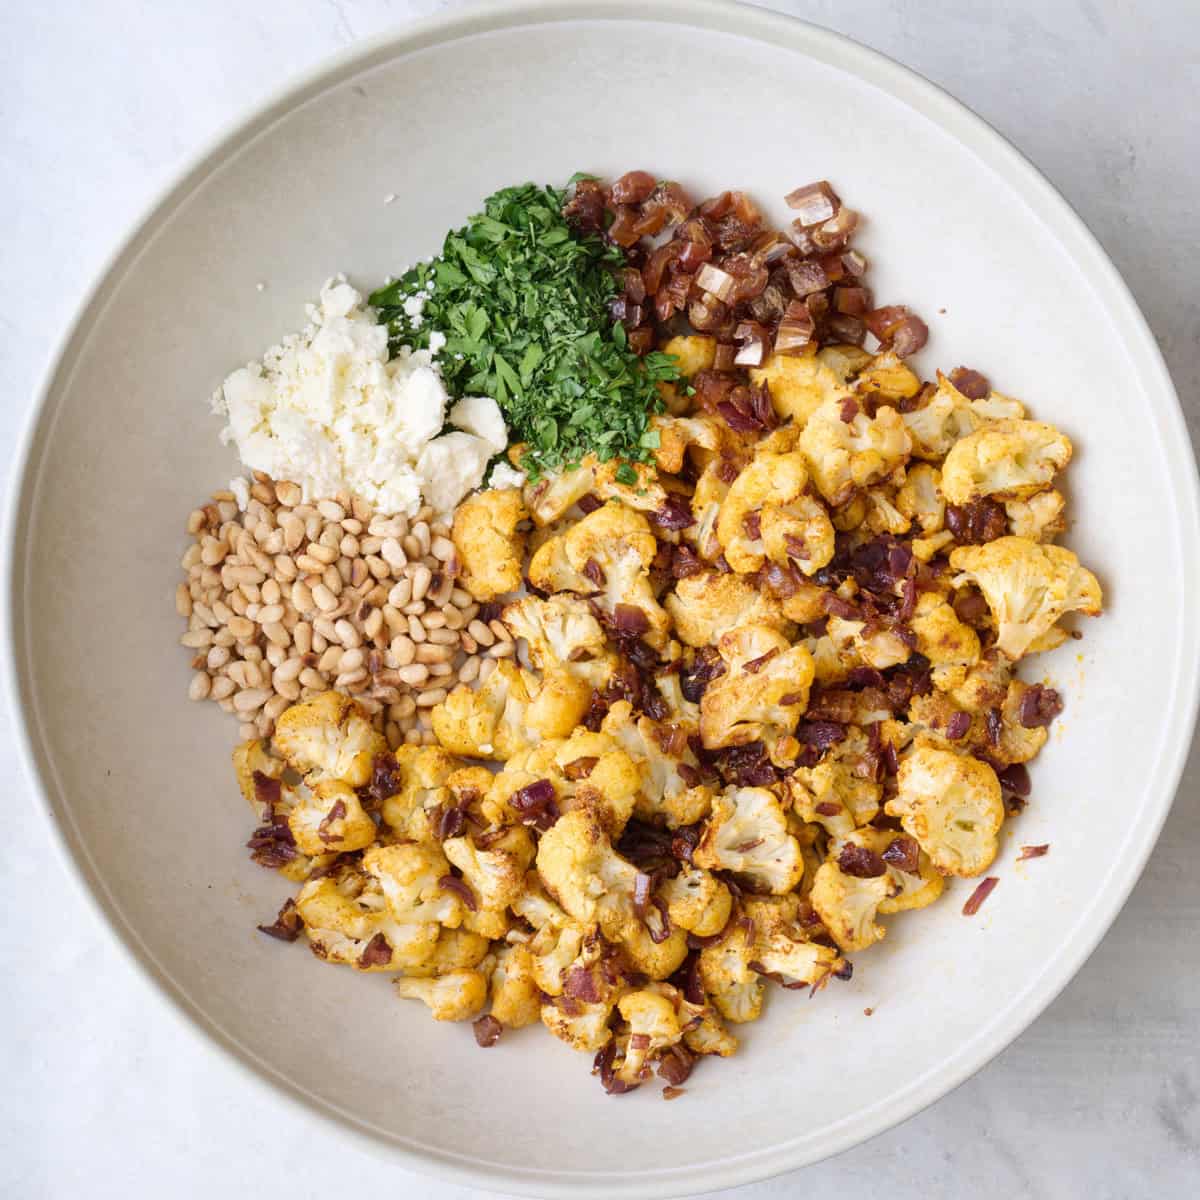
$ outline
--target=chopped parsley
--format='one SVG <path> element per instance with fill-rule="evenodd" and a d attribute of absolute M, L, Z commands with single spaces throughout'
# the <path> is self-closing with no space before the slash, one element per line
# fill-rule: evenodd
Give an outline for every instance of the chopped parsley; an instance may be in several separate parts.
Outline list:
<path fill-rule="evenodd" d="M 655 384 L 680 379 L 676 358 L 656 351 L 640 357 L 629 348 L 623 326 L 612 319 L 608 306 L 619 290 L 617 273 L 625 264 L 623 252 L 594 235 L 578 236 L 562 215 L 566 191 L 526 184 L 495 192 L 464 228 L 448 233 L 440 257 L 416 266 L 369 298 L 388 327 L 392 347 L 427 348 L 434 329 L 447 338 L 438 360 L 448 391 L 456 397 L 482 393 L 496 399 L 517 439 L 529 445 L 521 465 L 533 479 L 544 471 L 577 464 L 585 455 L 646 461 L 658 438 L 648 427 L 649 416 L 663 407 Z M 636 479 L 627 464 L 620 469 Z"/>

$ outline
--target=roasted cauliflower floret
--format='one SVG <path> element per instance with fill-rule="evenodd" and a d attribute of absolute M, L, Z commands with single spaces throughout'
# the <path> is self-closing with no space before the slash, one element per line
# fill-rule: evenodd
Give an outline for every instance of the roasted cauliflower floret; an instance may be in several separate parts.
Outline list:
<path fill-rule="evenodd" d="M 940 897 L 944 889 L 944 877 L 937 872 L 928 856 L 910 836 L 893 830 L 862 828 L 831 846 L 832 857 L 836 857 L 846 845 L 857 845 L 878 855 L 890 882 L 890 895 L 879 904 L 879 914 L 888 914 L 926 907 Z"/>
<path fill-rule="evenodd" d="M 667 416 L 651 417 L 650 430 L 658 435 L 659 443 L 654 450 L 655 464 L 660 471 L 676 475 L 683 468 L 688 448 L 695 446 L 698 450 L 714 453 L 721 448 L 723 436 L 720 426 L 712 418 Z"/>
<path fill-rule="evenodd" d="M 896 507 L 903 515 L 916 524 L 924 535 L 928 536 L 940 533 L 944 526 L 945 501 L 940 492 L 940 471 L 926 463 L 918 463 L 909 466 L 906 472 L 905 481 L 896 494 L 895 501 Z"/>
<path fill-rule="evenodd" d="M 732 894 L 725 884 L 707 871 L 684 865 L 675 877 L 666 880 L 660 885 L 659 893 L 668 906 L 668 915 L 672 926 L 681 928 L 698 936 L 709 937 L 721 932 L 728 922 L 732 909 Z"/>
<path fill-rule="evenodd" d="M 278 719 L 274 739 L 275 746 L 291 767 L 314 783 L 326 778 L 339 780 L 352 788 L 362 787 L 369 782 L 376 757 L 388 754 L 388 745 L 382 734 L 372 726 L 364 710 L 350 697 L 339 692 L 329 691 L 287 709 Z"/>
<path fill-rule="evenodd" d="M 488 979 L 486 974 L 478 969 L 453 972 L 432 978 L 399 978 L 394 983 L 397 996 L 417 999 L 426 1004 L 435 1021 L 467 1021 L 479 1015 L 487 1001 Z"/>
<path fill-rule="evenodd" d="M 459 557 L 462 584 L 477 601 L 485 602 L 520 588 L 526 538 L 518 529 L 518 524 L 529 516 L 520 492 L 517 488 L 498 488 L 474 493 L 463 500 L 455 511 L 451 535 Z"/>
<path fill-rule="evenodd" d="M 987 869 L 997 853 L 997 835 L 1005 816 L 1000 785 L 994 770 L 980 760 L 941 749 L 920 738 L 902 759 L 897 780 L 897 794 L 885 803 L 885 812 L 899 818 L 905 831 L 914 837 L 939 871 L 950 875 L 975 876 Z"/>
<path fill-rule="evenodd" d="M 455 754 L 504 761 L 531 743 L 535 737 L 527 727 L 526 715 L 531 701 L 528 678 L 513 662 L 501 660 L 483 684 L 476 689 L 464 684 L 455 688 L 446 699 L 431 710 L 432 729 L 443 747 Z"/>
<path fill-rule="evenodd" d="M 506 1028 L 520 1028 L 537 1022 L 540 1018 L 540 999 L 539 990 L 533 977 L 532 954 L 526 945 L 514 944 L 499 948 L 491 975 L 491 1015 Z"/>
<path fill-rule="evenodd" d="M 363 809 L 356 792 L 340 780 L 326 779 L 300 792 L 298 801 L 289 814 L 288 823 L 298 849 L 306 855 L 349 852 L 365 848 L 374 842 L 378 831 L 374 821 Z"/>
<path fill-rule="evenodd" d="M 1070 460 L 1073 451 L 1069 439 L 1052 426 L 1038 421 L 1016 419 L 990 422 L 952 445 L 942 467 L 941 489 L 948 502 L 959 506 L 982 496 L 992 496 L 999 500 L 1018 500 L 1027 498 L 1049 486 L 1057 472 L 1062 470 Z"/>
<path fill-rule="evenodd" d="M 628 701 L 619 701 L 611 707 L 602 724 L 602 731 L 623 748 L 638 773 L 638 784 L 633 811 L 643 820 L 654 822 L 661 821 L 671 828 L 693 823 L 707 815 L 711 807 L 712 791 L 700 781 L 699 762 L 688 743 L 688 732 L 685 727 L 660 724 L 646 717 L 635 717 Z"/>
<path fill-rule="evenodd" d="M 734 1023 L 743 1023 L 755 1020 L 761 1015 L 765 986 L 762 976 L 750 965 L 755 953 L 754 939 L 745 937 L 742 930 L 735 931 L 715 945 L 702 948 L 698 958 L 698 971 L 703 988 L 722 1017 Z"/>
<path fill-rule="evenodd" d="M 767 384 L 776 414 L 782 419 L 794 421 L 798 427 L 803 427 L 815 411 L 826 403 L 840 404 L 850 393 L 828 361 L 819 355 L 798 356 L 774 354 L 762 366 L 748 371 L 754 385 Z"/>
<path fill-rule="evenodd" d="M 603 629 L 583 598 L 563 592 L 545 599 L 534 596 L 525 596 L 503 608 L 502 619 L 514 636 L 527 640 L 532 664 L 540 671 L 560 666 L 595 685 L 602 684 L 612 667 Z"/>
<path fill-rule="evenodd" d="M 440 747 L 421 747 L 405 745 L 400 747 L 395 754 L 402 781 L 398 791 L 383 801 L 381 815 L 385 824 L 400 837 L 414 841 L 431 840 L 434 835 L 430 823 L 435 815 L 435 810 L 450 798 L 448 787 L 451 777 L 463 767 L 459 761 Z M 490 774 L 486 786 L 490 785 Z"/>
<path fill-rule="evenodd" d="M 818 566 L 825 564 L 832 555 L 833 531 L 822 509 L 814 515 L 811 503 L 804 504 L 808 475 L 804 456 L 798 453 L 768 454 L 760 452 L 737 476 L 721 504 L 716 526 L 717 536 L 727 561 L 734 571 L 745 574 L 756 571 L 762 566 L 767 554 L 762 527 L 770 510 L 775 512 L 776 538 L 782 545 L 785 528 L 793 530 L 793 536 L 802 540 L 804 533 L 818 525 L 822 516 L 829 536 L 822 530 L 813 534 L 812 554 L 817 558 L 827 548 L 829 553 Z M 786 553 L 780 561 L 787 562 Z"/>
<path fill-rule="evenodd" d="M 235 773 L 242 794 L 260 819 L 265 818 L 264 806 L 269 802 L 274 804 L 276 795 L 282 796 L 282 787 L 275 786 L 282 778 L 287 766 L 283 759 L 272 756 L 269 751 L 269 743 L 261 739 L 250 739 L 238 744 L 231 755 Z"/>
<path fill-rule="evenodd" d="M 569 997 L 557 997 L 542 1005 L 541 1018 L 547 1029 L 555 1036 L 580 1052 L 593 1053 L 604 1047 L 613 1038 L 609 1025 L 615 1005 L 612 1000 L 588 1003 Z"/>
<path fill-rule="evenodd" d="M 763 741 L 774 762 L 790 762 L 786 747 L 790 734 L 806 705 L 814 671 L 812 657 L 803 645 L 790 646 L 785 638 L 769 626 L 746 625 L 721 636 L 717 645 L 728 671 L 711 682 L 701 698 L 700 734 L 705 747 L 711 749 Z"/>
<path fill-rule="evenodd" d="M 874 923 L 879 907 L 891 894 L 892 885 L 886 873 L 869 878 L 846 874 L 835 861 L 826 861 L 818 870 L 808 899 L 841 950 L 854 951 L 867 948 L 884 937 L 887 930 Z"/>
<path fill-rule="evenodd" d="M 393 919 L 378 883 L 357 870 L 348 868 L 306 883 L 296 898 L 296 906 L 313 954 L 329 962 L 352 966 L 361 971 L 394 971 L 418 969 L 434 954 L 441 928 L 434 922 L 400 924 Z"/>
<path fill-rule="evenodd" d="M 1066 529 L 1065 512 L 1065 499 L 1056 489 L 1050 488 L 1026 499 L 1010 501 L 1005 504 L 1005 511 L 1008 518 L 1009 529 L 1012 534 L 1036 542 L 1051 542 Z"/>
<path fill-rule="evenodd" d="M 560 471 L 544 473 L 537 481 L 525 484 L 522 495 L 523 501 L 536 526 L 540 529 L 552 524 L 561 518 L 585 496 L 592 491 L 595 484 L 596 456 L 589 455 L 578 466 Z"/>
<path fill-rule="evenodd" d="M 839 505 L 848 500 L 856 489 L 881 480 L 908 460 L 912 441 L 897 410 L 889 407 L 881 407 L 873 419 L 860 409 L 847 421 L 843 419 L 844 411 L 841 403 L 829 400 L 813 413 L 801 435 L 799 445 L 808 463 L 813 480 L 821 494 L 830 504 Z"/>
<path fill-rule="evenodd" d="M 791 628 L 778 600 L 740 575 L 732 573 L 703 572 L 678 580 L 674 590 L 665 597 L 665 606 L 674 623 L 676 636 L 687 645 L 695 647 L 714 645 L 721 635 L 744 623 L 769 626 L 786 635 Z"/>
<path fill-rule="evenodd" d="M 860 727 L 846 726 L 844 738 L 829 749 L 820 762 L 812 768 L 799 767 L 785 780 L 785 794 L 802 820 L 822 825 L 834 837 L 844 837 L 856 828 L 866 824 L 878 814 L 883 786 L 875 780 L 875 759 L 868 736 Z"/>
<path fill-rule="evenodd" d="M 365 852 L 362 859 L 363 870 L 377 881 L 386 901 L 391 918 L 401 924 L 436 922 L 449 928 L 456 928 L 462 924 L 466 907 L 456 892 L 447 888 L 442 881 L 450 875 L 450 865 L 442 851 L 433 843 L 396 843 L 386 846 L 375 846 Z"/>
<path fill-rule="evenodd" d="M 1024 418 L 1025 410 L 1019 402 L 994 392 L 985 398 L 970 401 L 940 370 L 937 375 L 938 385 L 934 393 L 925 404 L 903 415 L 903 420 L 913 440 L 913 456 L 937 462 L 945 457 L 956 441 L 972 433 L 988 421 Z"/>
<path fill-rule="evenodd" d="M 978 662 L 980 655 L 980 644 L 977 632 L 959 620 L 951 604 L 935 593 L 920 594 L 909 626 L 917 638 L 917 651 L 928 659 L 932 665 L 935 684 L 943 687 L 945 680 L 961 681 L 965 678 L 967 670 Z"/>
<path fill-rule="evenodd" d="M 525 720 L 532 734 L 547 738 L 565 738 L 584 717 L 590 704 L 593 688 L 587 680 L 575 675 L 564 665 L 550 668 L 543 672 L 541 683 L 530 688 L 531 700 L 525 712 Z"/>
<path fill-rule="evenodd" d="M 768 504 L 763 507 L 760 517 L 761 540 L 768 560 L 781 566 L 793 565 L 805 575 L 812 575 L 830 562 L 835 552 L 835 530 L 824 507 L 815 497 L 803 495 L 786 504 Z"/>
<path fill-rule="evenodd" d="M 507 908 L 523 891 L 525 874 L 533 859 L 534 847 L 529 833 L 521 827 L 514 827 L 506 831 L 506 845 L 479 849 L 470 837 L 447 838 L 442 843 L 442 851 L 451 864 L 459 869 L 463 881 L 476 897 L 477 909 L 466 912 L 463 923 L 467 929 L 493 939 L 502 937 L 508 928 Z"/>
<path fill-rule="evenodd" d="M 662 347 L 662 353 L 676 357 L 679 372 L 686 378 L 690 378 L 702 370 L 710 369 L 714 361 L 716 349 L 716 338 L 706 335 L 674 336 Z"/>
<path fill-rule="evenodd" d="M 897 632 L 885 627 L 869 629 L 865 622 L 832 616 L 827 624 L 827 636 L 838 658 L 847 670 L 858 664 L 881 670 L 906 662 L 911 657 L 911 648 Z"/>
<path fill-rule="evenodd" d="M 633 911 L 633 900 L 637 869 L 616 852 L 595 813 L 582 808 L 566 813 L 542 835 L 537 852 L 537 871 L 546 887 L 558 900 L 568 915 L 580 924 L 598 924 L 605 937 L 612 941 L 620 941 L 630 924 L 636 920 Z"/>
<path fill-rule="evenodd" d="M 650 1075 L 649 1063 L 664 1049 L 679 1042 L 682 1034 L 675 1006 L 668 997 L 646 988 L 625 994 L 618 1002 L 617 1007 L 621 1017 L 629 1024 L 629 1038 L 622 1061 L 616 1070 L 616 1076 L 629 1087 L 635 1087 Z"/>
<path fill-rule="evenodd" d="M 979 546 L 965 546 L 955 549 L 950 556 L 951 568 L 962 573 L 955 582 L 973 581 L 984 595 L 997 626 L 997 645 L 1013 662 L 1022 657 L 1068 613 L 1078 611 L 1093 617 L 1102 611 L 1102 591 L 1094 575 L 1080 565 L 1074 553 L 1058 546 L 1038 544 L 1023 538 L 1007 536 Z"/>
<path fill-rule="evenodd" d="M 649 584 L 649 568 L 657 552 L 657 544 L 646 519 L 627 505 L 610 502 L 588 514 L 562 534 L 550 538 L 532 556 L 528 573 L 532 585 L 546 592 L 572 591 L 594 596 L 597 606 L 620 626 L 627 629 L 639 624 L 643 626 L 642 638 L 658 650 L 666 646 L 670 621 L 659 605 Z"/>
<path fill-rule="evenodd" d="M 843 968 L 846 962 L 830 947 L 807 940 L 796 921 L 797 907 L 796 896 L 746 897 L 743 904 L 745 914 L 754 924 L 754 934 L 752 967 L 761 973 L 776 979 L 786 987 L 795 988 L 806 986 L 820 987 L 830 974 Z"/>
<path fill-rule="evenodd" d="M 907 364 L 892 351 L 888 350 L 876 355 L 865 369 L 858 374 L 854 391 L 863 394 L 875 394 L 886 400 L 895 401 L 909 399 L 921 390 L 921 381 Z"/>
<path fill-rule="evenodd" d="M 799 844 L 789 831 L 787 818 L 780 801 L 771 791 L 760 787 L 730 787 L 714 798 L 712 814 L 704 826 L 701 841 L 693 854 L 694 865 L 712 870 L 723 869 L 743 877 L 759 890 L 777 894 L 788 892 L 800 882 L 804 866 Z"/>

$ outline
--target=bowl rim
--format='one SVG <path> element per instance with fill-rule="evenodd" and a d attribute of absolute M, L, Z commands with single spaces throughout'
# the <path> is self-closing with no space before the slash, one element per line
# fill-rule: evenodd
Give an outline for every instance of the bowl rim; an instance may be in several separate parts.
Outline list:
<path fill-rule="evenodd" d="M 1181 653 L 1167 731 L 1148 791 L 1149 819 L 1136 828 L 1067 953 L 1048 965 L 980 1034 L 890 1103 L 829 1133 L 816 1148 L 789 1141 L 714 1163 L 693 1164 L 635 1176 L 512 1168 L 409 1144 L 306 1092 L 218 1026 L 160 966 L 112 901 L 66 813 L 56 813 L 50 768 L 33 705 L 24 628 L 26 608 L 17 572 L 24 547 L 22 540 L 56 417 L 49 400 L 71 371 L 94 313 L 103 307 L 123 273 L 185 198 L 225 157 L 294 107 L 371 65 L 439 44 L 523 25 L 603 20 L 674 24 L 771 44 L 842 69 L 909 105 L 967 148 L 1018 192 L 1070 255 L 1123 335 L 1124 350 L 1145 381 L 1175 492 L 1175 520 L 1183 551 L 1183 617 L 1192 610 L 1199 591 L 1196 555 L 1186 551 L 1200 543 L 1200 483 L 1182 408 L 1157 344 L 1128 287 L 1091 231 L 1063 196 L 1007 139 L 957 99 L 913 70 L 843 35 L 785 14 L 724 0 L 493 0 L 401 25 L 323 58 L 223 126 L 159 189 L 97 272 L 52 352 L 16 448 L 3 532 L 0 616 L 4 676 L 20 758 L 61 863 L 110 939 L 164 1000 L 258 1087 L 266 1087 L 306 1113 L 316 1115 L 375 1156 L 462 1185 L 545 1197 L 669 1197 L 747 1184 L 810 1164 L 857 1145 L 915 1115 L 968 1079 L 1023 1032 L 1074 977 L 1110 927 L 1138 880 L 1168 814 L 1188 756 L 1200 695 L 1200 655 Z"/>

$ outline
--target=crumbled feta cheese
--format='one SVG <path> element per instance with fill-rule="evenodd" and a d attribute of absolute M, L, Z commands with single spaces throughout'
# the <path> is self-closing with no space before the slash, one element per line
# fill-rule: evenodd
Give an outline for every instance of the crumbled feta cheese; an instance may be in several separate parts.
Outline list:
<path fill-rule="evenodd" d="M 499 462 L 493 469 L 488 480 L 488 488 L 503 488 L 510 487 L 523 488 L 527 481 L 525 473 L 504 462 Z"/>
<path fill-rule="evenodd" d="M 312 324 L 268 350 L 262 361 L 233 372 L 213 398 L 214 411 L 229 421 L 221 440 L 235 443 L 245 467 L 300 484 L 306 500 L 328 497 L 344 490 L 360 496 L 381 513 L 416 513 L 423 496 L 440 511 L 450 511 L 467 491 L 480 485 L 487 462 L 496 452 L 489 441 L 462 432 L 436 439 L 448 445 L 429 452 L 445 422 L 448 397 L 430 351 L 405 349 L 389 358 L 387 332 L 356 290 L 338 276 L 322 289 L 319 305 L 308 306 Z M 503 421 L 492 400 L 471 401 L 466 411 L 484 413 L 489 438 L 505 437 Z M 498 429 L 485 406 L 494 408 Z"/>
<path fill-rule="evenodd" d="M 429 337 L 429 351 L 431 355 L 436 356 L 444 347 L 446 343 L 446 336 L 441 332 L 437 330 L 431 330 Z"/>
<path fill-rule="evenodd" d="M 250 488 L 248 480 L 241 475 L 230 480 L 229 490 L 234 494 L 235 501 L 240 511 L 245 512 L 248 507 L 250 496 Z"/>
<path fill-rule="evenodd" d="M 482 439 L 492 448 L 492 455 L 502 452 L 507 444 L 507 427 L 496 401 L 490 397 L 465 397 L 454 405 L 449 414 L 449 420 L 455 427 Z"/>

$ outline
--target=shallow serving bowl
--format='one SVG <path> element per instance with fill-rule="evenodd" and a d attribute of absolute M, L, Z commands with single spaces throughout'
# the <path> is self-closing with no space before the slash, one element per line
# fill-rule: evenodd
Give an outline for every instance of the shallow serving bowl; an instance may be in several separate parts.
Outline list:
<path fill-rule="evenodd" d="M 220 141 L 165 195 L 112 262 L 66 339 L 38 410 L 10 520 L 11 670 L 38 792 L 72 863 L 132 956 L 213 1041 L 285 1093 L 414 1166 L 509 1192 L 599 1197 L 669 1195 L 737 1184 L 810 1162 L 873 1135 L 943 1095 L 1010 1042 L 1063 987 L 1113 920 L 1153 846 L 1177 782 L 1194 715 L 1198 653 L 1196 474 L 1179 408 L 1155 345 L 1121 280 L 1076 216 L 1028 163 L 970 113 L 915 75 L 837 36 L 765 12 L 692 1 L 505 3 L 413 27 L 344 55 L 279 97 Z M 438 246 L 441 234 L 496 187 L 523 180 L 561 181 L 580 168 L 611 175 L 636 166 L 679 180 L 697 194 L 744 185 L 781 221 L 783 193 L 822 176 L 869 219 L 860 240 L 878 297 L 912 305 L 934 330 L 922 366 L 975 366 L 1075 440 L 1069 543 L 1104 581 L 1109 610 L 1077 641 L 1031 666 L 1064 691 L 1068 709 L 1034 770 L 1034 802 L 1009 828 L 995 870 L 1002 882 L 976 919 L 960 915 L 971 884 L 957 883 L 934 909 L 890 919 L 888 942 L 859 957 L 855 977 L 813 999 L 777 991 L 734 1059 L 701 1065 L 680 1102 L 663 1104 L 652 1086 L 619 1101 L 605 1096 L 580 1057 L 537 1030 L 507 1037 L 483 1054 L 465 1027 L 433 1025 L 421 1005 L 396 1001 L 383 977 L 358 977 L 253 932 L 289 892 L 284 880 L 253 865 L 242 848 L 251 823 L 228 764 L 237 729 L 215 706 L 188 704 L 188 667 L 172 602 L 187 512 L 236 470 L 206 400 L 224 374 L 300 323 L 303 304 L 339 269 L 367 288 Z M 1046 843 L 1051 856 L 1016 867 L 1018 843 Z"/>

